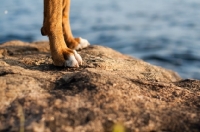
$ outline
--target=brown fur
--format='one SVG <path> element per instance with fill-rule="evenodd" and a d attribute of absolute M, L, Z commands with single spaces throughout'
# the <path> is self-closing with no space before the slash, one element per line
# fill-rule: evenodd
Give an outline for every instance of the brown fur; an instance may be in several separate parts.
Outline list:
<path fill-rule="evenodd" d="M 43 35 L 47 35 L 49 38 L 50 43 L 50 47 L 52 58 L 54 62 L 54 65 L 59 66 L 63 66 L 65 62 L 69 57 L 70 55 L 74 54 L 72 50 L 73 49 L 75 49 L 80 42 L 80 39 L 78 38 L 74 38 L 71 31 L 70 24 L 69 16 L 70 8 L 70 0 L 44 0 L 44 17 L 43 26 L 41 29 L 42 36 Z"/>

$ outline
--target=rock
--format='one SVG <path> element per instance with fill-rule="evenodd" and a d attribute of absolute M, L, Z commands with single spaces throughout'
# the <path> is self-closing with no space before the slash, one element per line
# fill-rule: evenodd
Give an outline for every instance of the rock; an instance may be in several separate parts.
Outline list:
<path fill-rule="evenodd" d="M 49 53 L 49 49 L 48 42 L 42 42 L 26 43 L 19 41 L 12 41 L 0 45 L 0 131 L 7 131 L 60 132 L 64 131 L 69 132 L 112 132 L 112 130 L 116 130 L 115 126 L 120 126 L 120 129 L 129 132 L 136 131 L 141 132 L 146 131 L 182 131 L 200 131 L 200 81 L 188 79 L 183 80 L 174 72 L 145 62 L 120 53 L 106 47 L 94 45 L 80 51 L 79 52 L 83 58 L 84 62 L 82 66 L 78 68 L 71 68 L 55 67 L 52 63 L 51 57 Z"/>

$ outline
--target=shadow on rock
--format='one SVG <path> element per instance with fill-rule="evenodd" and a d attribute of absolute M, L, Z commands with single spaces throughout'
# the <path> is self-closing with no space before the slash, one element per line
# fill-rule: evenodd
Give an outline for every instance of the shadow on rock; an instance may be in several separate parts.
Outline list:
<path fill-rule="evenodd" d="M 55 89 L 53 90 L 58 90 L 60 89 L 65 90 L 74 95 L 78 93 L 84 91 L 82 90 L 95 91 L 97 86 L 96 84 L 93 84 L 91 80 L 98 79 L 96 80 L 100 79 L 100 74 L 93 73 L 86 70 L 83 71 L 74 73 L 71 73 L 63 76 L 58 80 L 56 82 Z"/>

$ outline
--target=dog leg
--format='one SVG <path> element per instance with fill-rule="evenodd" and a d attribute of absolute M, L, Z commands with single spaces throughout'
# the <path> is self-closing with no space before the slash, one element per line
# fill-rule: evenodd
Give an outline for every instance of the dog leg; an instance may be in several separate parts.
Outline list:
<path fill-rule="evenodd" d="M 74 38 L 71 31 L 70 22 L 69 16 L 70 14 L 70 0 L 63 0 L 63 19 L 62 24 L 63 26 L 63 30 L 65 41 L 68 47 L 72 49 L 81 49 L 86 47 L 90 44 L 89 43 L 86 39 L 80 38 Z"/>
<path fill-rule="evenodd" d="M 82 64 L 82 60 L 79 56 L 78 60 L 76 59 L 77 53 L 67 47 L 64 40 L 62 25 L 62 19 L 63 7 L 62 9 L 63 4 L 63 0 L 44 0 L 44 17 L 43 26 L 41 30 L 41 32 L 43 35 L 47 35 L 49 37 L 50 47 L 52 58 L 55 66 L 61 66 L 78 67 L 80 63 L 81 64 Z"/>

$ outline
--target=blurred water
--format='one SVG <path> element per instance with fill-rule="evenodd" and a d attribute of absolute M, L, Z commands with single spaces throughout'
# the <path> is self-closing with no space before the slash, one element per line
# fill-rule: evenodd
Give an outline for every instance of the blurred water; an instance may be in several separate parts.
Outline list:
<path fill-rule="evenodd" d="M 95 0 L 89 0 L 85 1 L 81 0 L 71 0 L 71 24 L 74 36 L 80 36 L 89 40 L 93 44 L 99 44 L 111 47 L 121 52 L 144 60 L 151 63 L 176 71 L 184 78 L 193 78 L 200 79 L 200 21 L 200 0 L 142 0 L 103 0 L 99 1 Z M 47 38 L 40 35 L 40 29 L 42 24 L 43 10 L 43 0 L 5 0 L 0 2 L 0 43 L 10 40 L 17 39 L 24 41 L 28 41 L 47 40 Z"/>

